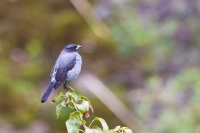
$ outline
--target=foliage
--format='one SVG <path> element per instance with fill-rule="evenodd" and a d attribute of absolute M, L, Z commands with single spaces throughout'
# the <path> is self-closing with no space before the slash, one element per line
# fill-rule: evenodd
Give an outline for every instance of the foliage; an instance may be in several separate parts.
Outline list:
<path fill-rule="evenodd" d="M 40 101 L 41 96 L 45 89 L 48 83 L 49 73 L 60 51 L 66 44 L 75 43 L 82 45 L 81 54 L 83 58 L 83 66 L 82 73 L 87 72 L 92 72 L 110 88 L 112 92 L 130 108 L 145 124 L 145 128 L 138 128 L 138 132 L 147 133 L 167 133 L 171 132 L 175 133 L 194 132 L 198 132 L 200 118 L 199 111 L 200 83 L 199 79 L 200 75 L 199 69 L 200 63 L 200 28 L 199 24 L 200 20 L 200 4 L 198 0 L 149 0 L 122 0 L 82 1 L 90 3 L 94 12 L 99 15 L 96 18 L 106 25 L 109 35 L 106 39 L 98 38 L 93 32 L 89 25 L 69 0 L 44 0 L 40 1 L 18 0 L 0 0 L 0 100 L 0 131 L 5 130 L 13 129 L 13 132 L 23 132 L 20 130 L 28 130 L 33 125 L 39 121 L 43 121 L 47 126 L 48 133 L 62 133 L 66 128 L 63 124 L 69 113 L 65 113 L 60 116 L 57 123 L 48 119 L 54 118 L 53 106 L 48 106 L 44 109 Z M 110 127 L 114 127 L 118 123 L 123 124 L 108 108 L 95 97 L 83 89 L 76 91 L 83 91 L 86 96 L 91 100 L 95 109 L 95 115 L 99 116 L 103 113 L 104 119 L 108 122 Z M 131 128 L 135 129 L 138 127 L 133 124 Z M 78 7 L 83 7 L 88 4 L 83 4 Z M 42 127 L 33 129 L 41 129 L 46 126 Z"/>
<path fill-rule="evenodd" d="M 56 96 L 52 101 L 52 103 L 56 102 L 60 102 L 56 107 L 56 117 L 58 118 L 60 114 L 61 109 L 65 109 L 69 107 L 70 108 L 74 110 L 74 112 L 70 113 L 69 119 L 66 121 L 66 125 L 68 133 L 77 133 L 80 131 L 87 133 L 132 133 L 132 130 L 127 127 L 122 127 L 118 126 L 113 129 L 110 129 L 110 131 L 106 122 L 103 118 L 95 117 L 89 125 L 90 126 L 86 126 L 86 122 L 83 118 L 83 116 L 86 118 L 90 117 L 89 112 L 89 108 L 94 113 L 91 103 L 88 98 L 79 94 L 77 94 L 70 86 L 70 90 L 69 90 L 65 93 L 61 92 L 58 94 Z M 94 121 L 97 121 L 101 123 L 102 127 L 103 128 L 101 128 L 97 126 L 92 126 L 92 125 Z M 85 131 L 84 131 L 79 127 L 83 127 Z"/>

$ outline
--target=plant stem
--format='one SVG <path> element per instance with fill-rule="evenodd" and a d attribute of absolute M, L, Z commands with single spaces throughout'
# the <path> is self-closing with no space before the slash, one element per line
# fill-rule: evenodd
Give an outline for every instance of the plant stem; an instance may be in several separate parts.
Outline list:
<path fill-rule="evenodd" d="M 96 119 L 93 119 L 89 126 L 89 129 L 90 127 L 95 120 Z"/>
<path fill-rule="evenodd" d="M 85 133 L 83 130 L 79 129 L 81 132 Z"/>

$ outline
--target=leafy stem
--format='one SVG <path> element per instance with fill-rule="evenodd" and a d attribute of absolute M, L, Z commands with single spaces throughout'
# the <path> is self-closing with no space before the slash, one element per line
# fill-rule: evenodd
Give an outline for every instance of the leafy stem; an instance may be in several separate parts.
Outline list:
<path fill-rule="evenodd" d="M 66 121 L 66 125 L 68 133 L 79 133 L 79 131 L 83 132 L 84 133 L 132 133 L 132 130 L 126 127 L 122 127 L 118 126 L 114 129 L 111 129 L 109 130 L 108 126 L 105 120 L 101 118 L 97 117 L 95 117 L 89 125 L 87 128 L 86 123 L 87 122 L 83 119 L 83 115 L 86 118 L 90 117 L 89 113 L 89 109 L 91 109 L 92 112 L 94 112 L 92 107 L 91 103 L 88 98 L 79 94 L 76 94 L 76 93 L 73 88 L 70 87 L 71 92 L 69 90 L 65 93 L 61 92 L 58 94 L 56 96 L 53 101 L 54 102 L 52 103 L 61 101 L 56 107 L 56 112 L 57 118 L 59 117 L 61 108 L 62 109 L 67 109 L 67 107 L 68 107 L 74 110 L 74 112 L 70 113 L 69 119 Z M 95 126 L 91 127 L 94 121 L 97 121 L 101 123 L 102 127 L 102 129 L 99 127 Z M 80 129 L 80 126 L 83 126 L 84 130 Z"/>

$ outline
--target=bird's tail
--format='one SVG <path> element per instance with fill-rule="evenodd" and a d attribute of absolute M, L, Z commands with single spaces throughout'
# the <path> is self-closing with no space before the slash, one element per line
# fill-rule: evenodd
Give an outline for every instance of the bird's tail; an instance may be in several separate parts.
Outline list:
<path fill-rule="evenodd" d="M 47 89 L 46 90 L 46 91 L 42 97 L 41 102 L 41 103 L 46 102 L 46 101 L 48 98 L 56 83 L 57 82 L 50 82 L 50 83 Z"/>

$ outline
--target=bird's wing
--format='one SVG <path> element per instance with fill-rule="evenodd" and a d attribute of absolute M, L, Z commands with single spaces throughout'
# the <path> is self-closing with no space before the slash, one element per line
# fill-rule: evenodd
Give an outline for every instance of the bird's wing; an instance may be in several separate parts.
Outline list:
<path fill-rule="evenodd" d="M 75 55 L 74 57 L 70 57 L 65 59 L 62 59 L 62 57 L 56 62 L 60 65 L 55 65 L 52 70 L 50 77 L 51 79 L 54 78 L 55 78 L 56 82 L 56 85 L 54 87 L 55 89 L 62 83 L 66 80 L 67 74 L 69 70 L 70 72 L 71 68 L 72 70 L 75 64 Z"/>

